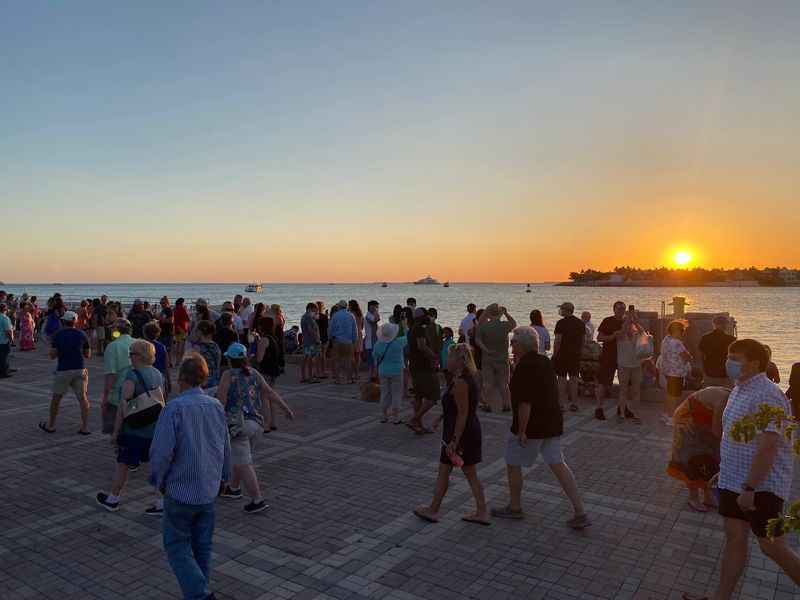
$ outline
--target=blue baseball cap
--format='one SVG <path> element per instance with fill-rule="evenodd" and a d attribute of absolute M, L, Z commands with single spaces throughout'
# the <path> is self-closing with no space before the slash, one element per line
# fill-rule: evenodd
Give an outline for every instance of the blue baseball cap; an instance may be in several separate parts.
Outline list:
<path fill-rule="evenodd" d="M 243 359 L 247 357 L 247 348 L 243 344 L 234 342 L 230 345 L 224 354 L 227 358 L 238 359 Z"/>

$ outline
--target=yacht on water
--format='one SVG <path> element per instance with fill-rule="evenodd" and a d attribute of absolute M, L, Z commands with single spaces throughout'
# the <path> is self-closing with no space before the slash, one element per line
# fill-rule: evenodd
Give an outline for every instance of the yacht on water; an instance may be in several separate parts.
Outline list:
<path fill-rule="evenodd" d="M 245 292 L 255 293 L 259 293 L 263 292 L 263 285 L 261 284 L 256 283 L 252 283 L 248 285 L 247 285 L 245 289 Z"/>
<path fill-rule="evenodd" d="M 414 285 L 440 285 L 440 282 L 429 275 L 429 276 L 414 282 L 413 281 Z"/>
<path fill-rule="evenodd" d="M 382 288 L 386 288 L 388 287 L 388 283 L 387 282 L 383 282 L 381 285 Z"/>
<path fill-rule="evenodd" d="M 443 284 L 443 287 L 448 288 L 450 287 L 450 282 L 448 281 Z"/>

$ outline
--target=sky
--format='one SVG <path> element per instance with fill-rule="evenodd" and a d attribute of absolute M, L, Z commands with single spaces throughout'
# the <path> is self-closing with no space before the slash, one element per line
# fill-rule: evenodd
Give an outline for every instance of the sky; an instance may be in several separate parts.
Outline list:
<path fill-rule="evenodd" d="M 800 168 L 800 2 L 666 2 L 408 1 L 66 2 L 0 2 L 0 210 L 6 259 L 0 271 L 3 282 L 223 282 L 408 281 L 427 275 L 454 281 L 553 281 L 582 268 L 670 265 L 675 251 L 688 251 L 695 266 L 800 266 Z"/>

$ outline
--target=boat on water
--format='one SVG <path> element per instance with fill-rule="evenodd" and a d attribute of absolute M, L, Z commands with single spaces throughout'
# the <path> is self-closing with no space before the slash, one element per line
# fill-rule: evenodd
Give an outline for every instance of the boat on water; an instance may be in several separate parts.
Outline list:
<path fill-rule="evenodd" d="M 245 288 L 245 292 L 255 293 L 259 293 L 263 292 L 263 286 L 262 284 L 254 283 L 250 283 L 252 284 L 248 284 Z"/>
<path fill-rule="evenodd" d="M 443 287 L 448 288 L 450 287 L 450 282 L 448 281 L 443 284 Z"/>
<path fill-rule="evenodd" d="M 531 284 L 529 282 L 527 285 L 526 293 L 530 293 L 532 292 L 531 288 Z"/>
<path fill-rule="evenodd" d="M 440 285 L 439 281 L 429 275 L 429 276 L 413 282 L 414 285 Z"/>
<path fill-rule="evenodd" d="M 383 282 L 381 285 L 382 288 L 386 288 L 388 287 L 388 283 L 387 282 Z"/>

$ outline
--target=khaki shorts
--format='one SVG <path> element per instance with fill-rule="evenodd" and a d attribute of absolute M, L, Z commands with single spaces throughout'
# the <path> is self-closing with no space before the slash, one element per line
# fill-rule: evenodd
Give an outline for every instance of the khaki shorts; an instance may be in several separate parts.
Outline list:
<path fill-rule="evenodd" d="M 55 374 L 53 388 L 53 394 L 64 396 L 71 388 L 79 398 L 86 396 L 88 383 L 88 371 L 85 369 L 74 369 L 76 370 L 57 371 Z"/>
<path fill-rule="evenodd" d="M 231 438 L 231 462 L 235 465 L 249 465 L 253 464 L 253 453 L 256 447 L 258 439 L 262 436 L 263 426 L 257 422 L 251 419 L 244 419 L 243 430 L 238 436 Z"/>
<path fill-rule="evenodd" d="M 352 360 L 354 355 L 354 344 L 350 342 L 337 342 L 339 341 L 333 343 L 333 353 L 334 357 L 341 360 L 348 359 Z"/>
<path fill-rule="evenodd" d="M 487 388 L 497 388 L 508 385 L 510 380 L 510 366 L 507 361 L 503 363 L 484 361 L 482 365 L 482 373 L 484 384 Z"/>

